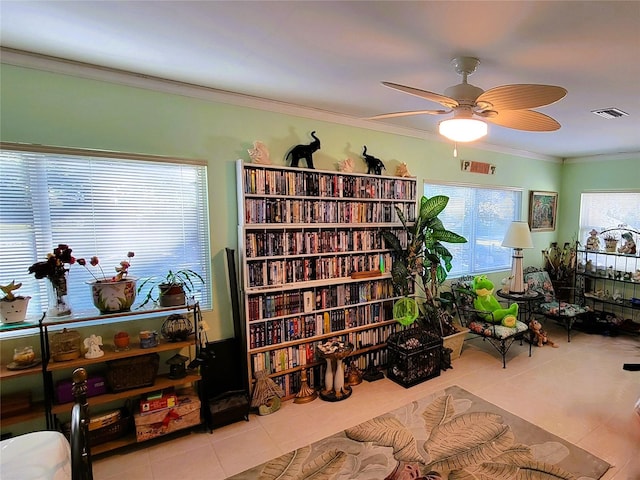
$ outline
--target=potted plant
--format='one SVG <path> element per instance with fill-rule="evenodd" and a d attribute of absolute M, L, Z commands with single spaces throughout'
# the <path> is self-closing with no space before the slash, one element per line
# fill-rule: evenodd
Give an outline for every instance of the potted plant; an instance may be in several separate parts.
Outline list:
<path fill-rule="evenodd" d="M 15 284 L 15 280 L 9 284 L 4 286 L 0 286 L 3 296 L 0 300 L 0 315 L 2 323 L 8 324 L 19 323 L 25 321 L 28 304 L 31 297 L 27 296 L 16 296 L 14 292 L 22 286 L 22 283 Z"/>
<path fill-rule="evenodd" d="M 130 311 L 136 297 L 136 286 L 137 278 L 129 276 L 128 271 L 130 267 L 130 261 L 134 256 L 134 252 L 127 252 L 127 259 L 122 261 L 115 268 L 116 274 L 111 277 L 107 277 L 104 272 L 97 256 L 92 256 L 88 263 L 94 267 L 98 267 L 101 273 L 100 277 L 96 276 L 87 266 L 87 261 L 83 258 L 77 259 L 77 263 L 86 268 L 92 276 L 93 280 L 88 282 L 91 287 L 93 303 L 96 308 L 103 314 L 125 312 Z"/>
<path fill-rule="evenodd" d="M 605 251 L 611 253 L 615 253 L 616 251 L 617 244 L 618 240 L 618 238 L 616 234 L 612 232 L 606 232 L 605 234 L 604 232 L 605 247 Z"/>
<path fill-rule="evenodd" d="M 574 284 L 573 275 L 575 270 L 578 242 L 574 241 L 573 243 L 565 242 L 562 248 L 557 242 L 552 242 L 548 248 L 542 251 L 544 263 L 544 268 L 548 273 L 558 297 L 562 300 L 568 301 L 570 298 L 570 292 Z"/>
<path fill-rule="evenodd" d="M 451 269 L 453 256 L 443 243 L 467 243 L 466 239 L 460 235 L 446 229 L 438 216 L 448 204 L 449 196 L 438 195 L 430 198 L 422 196 L 415 222 L 409 223 L 399 208 L 395 208 L 402 225 L 402 237 L 406 237 L 406 245 L 402 242 L 397 234 L 389 230 L 384 230 L 382 234 L 386 244 L 392 250 L 393 262 L 391 274 L 396 294 L 409 297 L 411 293 L 411 285 L 416 284 L 419 303 L 418 325 L 444 338 L 459 333 L 459 329 L 453 324 L 449 301 L 444 297 L 439 296 L 439 290 Z"/>
<path fill-rule="evenodd" d="M 169 270 L 165 276 L 160 278 L 156 277 L 151 277 L 142 282 L 138 288 L 138 293 L 141 293 L 146 287 L 148 290 L 146 296 L 139 308 L 141 308 L 151 301 L 163 307 L 186 305 L 186 293 L 191 293 L 195 291 L 195 286 L 194 281 L 204 285 L 204 278 L 195 271 L 188 269 L 182 269 L 175 271 Z M 154 292 L 157 288 L 157 293 Z"/>

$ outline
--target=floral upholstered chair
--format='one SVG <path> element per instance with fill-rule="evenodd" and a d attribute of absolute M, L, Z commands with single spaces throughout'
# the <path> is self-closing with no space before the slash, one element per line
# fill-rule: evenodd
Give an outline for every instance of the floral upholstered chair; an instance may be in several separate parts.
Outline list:
<path fill-rule="evenodd" d="M 524 323 L 518 320 L 515 327 L 506 327 L 497 322 L 492 322 L 486 319 L 493 317 L 493 312 L 475 309 L 474 304 L 475 294 L 472 290 L 473 277 L 466 276 L 459 279 L 453 283 L 451 288 L 454 295 L 456 307 L 461 324 L 465 327 L 470 329 L 470 333 L 480 336 L 498 351 L 502 358 L 503 368 L 506 368 L 506 356 L 511 346 L 515 340 L 520 340 L 521 346 L 523 339 L 529 330 L 528 326 Z M 529 356 L 531 356 L 531 343 L 529 343 Z"/>
<path fill-rule="evenodd" d="M 524 280 L 528 290 L 534 290 L 542 295 L 541 301 L 535 305 L 534 312 L 545 316 L 565 325 L 568 337 L 568 343 L 571 339 L 571 330 L 575 322 L 583 315 L 590 311 L 588 307 L 562 301 L 557 299 L 551 279 L 546 271 L 529 267 L 525 269 Z"/>

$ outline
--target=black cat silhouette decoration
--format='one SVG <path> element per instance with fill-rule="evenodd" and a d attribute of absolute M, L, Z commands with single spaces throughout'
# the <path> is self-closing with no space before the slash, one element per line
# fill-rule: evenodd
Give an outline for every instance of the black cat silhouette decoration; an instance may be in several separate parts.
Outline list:
<path fill-rule="evenodd" d="M 365 144 L 363 153 L 363 157 L 368 167 L 367 173 L 369 174 L 373 173 L 377 175 L 382 175 L 382 169 L 386 169 L 386 168 L 381 160 L 371 155 L 367 154 L 367 148 Z"/>
<path fill-rule="evenodd" d="M 300 158 L 306 161 L 307 168 L 314 169 L 312 154 L 316 151 L 320 149 L 320 141 L 313 130 L 310 135 L 315 139 L 310 144 L 306 145 L 302 144 L 294 146 L 288 153 L 284 160 L 287 160 L 291 155 L 291 167 L 298 167 Z"/>

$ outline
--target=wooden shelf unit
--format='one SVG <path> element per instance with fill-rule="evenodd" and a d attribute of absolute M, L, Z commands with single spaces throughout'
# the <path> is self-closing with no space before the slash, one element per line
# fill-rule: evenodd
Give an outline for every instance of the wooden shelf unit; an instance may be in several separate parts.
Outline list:
<path fill-rule="evenodd" d="M 74 402 L 59 404 L 54 403 L 54 373 L 71 372 L 76 368 L 102 364 L 111 361 L 164 352 L 178 351 L 187 348 L 195 347 L 195 356 L 199 348 L 199 305 L 194 305 L 163 308 L 155 310 L 127 312 L 119 314 L 82 316 L 78 314 L 71 317 L 44 319 L 40 325 L 41 344 L 43 348 L 43 366 L 39 367 L 44 377 L 45 401 L 43 411 L 47 421 L 48 428 L 57 428 L 60 423 L 58 416 L 68 417 Z M 144 348 L 132 344 L 128 350 L 116 351 L 112 345 L 103 346 L 104 356 L 88 359 L 83 356 L 73 360 L 56 362 L 50 359 L 50 347 L 49 328 L 54 327 L 57 331 L 71 324 L 80 324 L 96 320 L 113 319 L 127 321 L 137 318 L 147 318 L 155 316 L 165 315 L 181 312 L 191 316 L 195 334 L 187 340 L 172 342 L 161 340 L 156 347 Z M 116 392 L 110 392 L 86 398 L 90 408 L 137 397 L 144 394 L 169 388 L 196 384 L 202 379 L 199 373 L 189 372 L 186 377 L 178 379 L 170 379 L 167 374 L 158 374 L 153 385 Z M 92 454 L 102 453 L 137 442 L 135 433 L 91 447 Z"/>
<path fill-rule="evenodd" d="M 251 164 L 246 164 L 239 160 L 237 166 L 240 271 L 242 278 L 242 301 L 244 305 L 248 376 L 252 380 L 257 369 L 264 369 L 285 391 L 285 399 L 294 397 L 302 369 L 309 369 L 316 387 L 320 386 L 320 370 L 324 362 L 316 359 L 315 350 L 319 343 L 335 337 L 353 344 L 355 348 L 348 361 L 386 363 L 386 337 L 396 329 L 397 324 L 392 317 L 392 308 L 395 301 L 391 279 L 391 252 L 385 245 L 381 233 L 383 229 L 402 229 L 394 206 L 399 207 L 409 222 L 415 220 L 417 179 Z M 381 275 L 352 278 L 351 274 L 380 270 Z"/>

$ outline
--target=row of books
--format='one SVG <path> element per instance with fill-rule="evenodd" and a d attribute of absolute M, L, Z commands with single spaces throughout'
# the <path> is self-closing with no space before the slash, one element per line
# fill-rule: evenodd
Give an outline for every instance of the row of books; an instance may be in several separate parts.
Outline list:
<path fill-rule="evenodd" d="M 287 292 L 253 294 L 248 297 L 247 313 L 250 322 L 270 318 L 287 316 L 303 312 L 308 313 L 321 310 L 352 305 L 390 298 L 394 295 L 393 284 L 390 278 L 373 280 L 328 286 L 322 286 L 311 289 L 286 291 Z"/>
<path fill-rule="evenodd" d="M 332 229 L 319 231 L 317 230 L 275 231 L 247 232 L 245 236 L 245 251 L 248 258 L 271 256 L 341 253 L 378 250 L 382 250 L 387 248 L 380 230 L 381 229 Z M 393 229 L 394 233 L 399 237 L 401 244 L 406 245 L 407 240 L 406 231 L 398 229 Z"/>
<path fill-rule="evenodd" d="M 416 183 L 415 179 L 393 178 L 385 178 L 369 176 L 360 176 L 344 174 L 332 174 L 319 172 L 275 170 L 251 167 L 245 167 L 244 178 L 245 194 L 265 194 L 272 195 L 305 196 L 362 198 L 395 199 L 413 199 L 416 195 Z"/>
<path fill-rule="evenodd" d="M 325 341 L 316 341 L 304 344 L 276 349 L 261 353 L 251 354 L 253 372 L 265 370 L 270 374 L 274 374 L 309 364 L 322 359 L 316 353 L 317 346 Z M 354 345 L 354 349 L 357 350 L 384 343 L 391 334 L 396 332 L 398 328 L 398 324 L 391 324 L 361 332 L 352 332 L 336 337 L 341 341 L 350 343 Z M 380 352 L 379 359 L 384 355 Z M 378 353 L 378 351 L 369 353 Z"/>
<path fill-rule="evenodd" d="M 383 302 L 341 309 L 332 310 L 309 315 L 304 315 L 280 319 L 249 323 L 249 349 L 255 349 L 301 339 L 308 338 L 352 328 L 379 323 L 393 318 L 393 300 L 388 300 Z"/>
<path fill-rule="evenodd" d="M 248 287 L 276 286 L 301 282 L 342 278 L 350 277 L 354 273 L 379 269 L 383 272 L 390 271 L 392 266 L 392 257 L 390 252 L 379 253 L 311 258 L 296 258 L 277 260 L 263 260 L 247 262 L 247 271 Z"/>
<path fill-rule="evenodd" d="M 409 222 L 415 220 L 415 209 L 413 203 L 388 203 L 345 201 L 338 202 L 330 200 L 306 200 L 282 198 L 245 198 L 245 224 L 270 224 L 291 223 L 296 224 L 305 223 L 309 224 L 320 223 L 355 223 L 359 224 L 368 223 L 400 223 L 394 205 L 398 206 Z"/>

